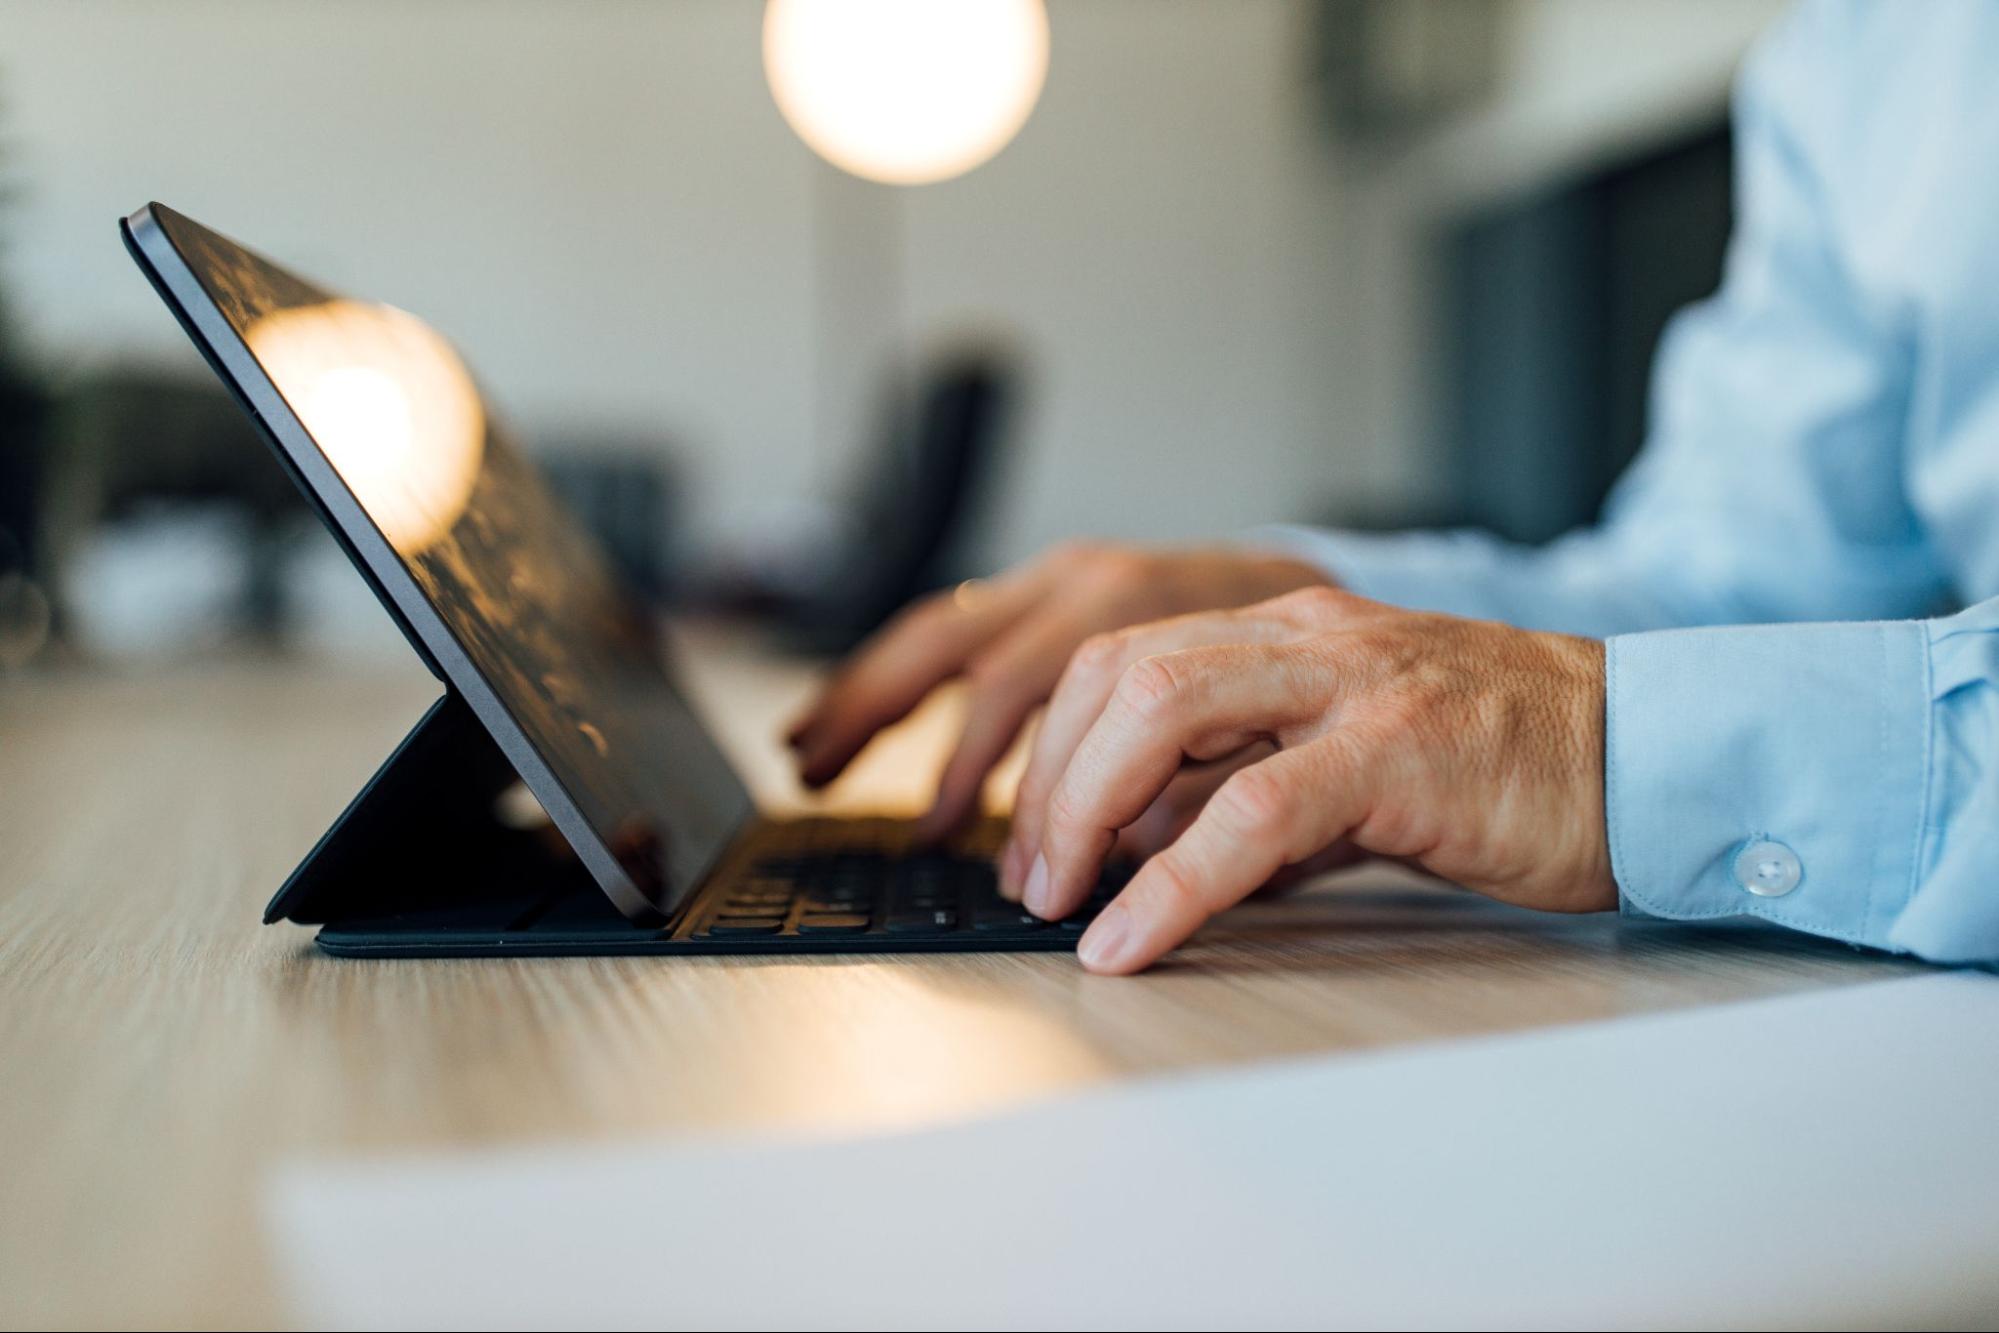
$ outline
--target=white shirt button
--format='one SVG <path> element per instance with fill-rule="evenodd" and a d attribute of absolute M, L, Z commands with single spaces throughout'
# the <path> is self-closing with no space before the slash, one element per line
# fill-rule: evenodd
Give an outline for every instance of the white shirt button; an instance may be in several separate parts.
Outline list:
<path fill-rule="evenodd" d="M 1782 843 L 1767 840 L 1750 843 L 1737 854 L 1733 864 L 1733 872 L 1740 886 L 1751 894 L 1762 897 L 1778 897 L 1788 894 L 1800 884 L 1803 872 L 1802 863 L 1796 854 Z"/>

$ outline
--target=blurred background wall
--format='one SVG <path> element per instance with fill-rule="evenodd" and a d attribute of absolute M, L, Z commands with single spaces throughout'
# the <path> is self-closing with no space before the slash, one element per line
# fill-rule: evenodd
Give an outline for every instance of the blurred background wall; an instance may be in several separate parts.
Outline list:
<path fill-rule="evenodd" d="M 1005 457 L 964 550 L 977 566 L 1009 561 L 1073 533 L 1175 541 L 1293 517 L 1369 523 L 1474 517 L 1540 537 L 1593 501 L 1591 487 L 1541 514 L 1484 504 L 1494 487 L 1559 488 L 1572 460 L 1505 455 L 1545 417 L 1586 433 L 1603 413 L 1530 402 L 1469 461 L 1466 428 L 1495 411 L 1490 342 L 1589 305 L 1606 279 L 1567 271 L 1603 207 L 1575 207 L 1574 191 L 1718 135 L 1732 67 L 1778 6 L 1756 0 L 1330 0 L 1053 0 L 1051 71 L 1039 105 L 1013 145 L 965 178 L 910 189 L 864 184 L 819 161 L 782 121 L 764 81 L 754 0 L 256 0 L 0 0 L 0 257 L 19 358 L 54 387 L 115 365 L 200 381 L 205 372 L 116 242 L 116 218 L 157 197 L 323 280 L 416 310 L 452 335 L 531 443 L 557 452 L 576 439 L 638 441 L 672 458 L 679 546 L 699 553 L 804 523 L 869 449 L 885 376 L 925 348 L 972 333 L 1017 348 L 1025 380 Z M 1526 371 L 1564 379 L 1560 346 Z M 1696 284 L 1713 239 L 1689 234 Z"/>

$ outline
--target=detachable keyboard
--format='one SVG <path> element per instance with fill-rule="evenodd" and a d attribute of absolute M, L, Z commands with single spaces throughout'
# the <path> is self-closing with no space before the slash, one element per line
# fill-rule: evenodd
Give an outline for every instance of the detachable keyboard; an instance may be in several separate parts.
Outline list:
<path fill-rule="evenodd" d="M 634 923 L 622 916 L 577 866 L 553 884 L 547 867 L 535 871 L 536 890 L 482 894 L 476 905 L 424 907 L 372 920 L 329 922 L 319 934 L 319 946 L 333 954 L 365 957 L 638 953 L 905 952 L 1067 950 L 1130 874 L 1128 866 L 1112 865 L 1085 906 L 1064 921 L 1046 922 L 999 896 L 992 858 L 1006 825 L 989 819 L 947 849 L 918 848 L 908 821 L 885 819 L 814 819 L 760 824 L 745 836 L 667 925 Z"/>
<path fill-rule="evenodd" d="M 999 897 L 993 859 L 1005 830 L 1003 821 L 985 821 L 947 850 L 917 848 L 906 821 L 824 819 L 764 825 L 740 855 L 731 859 L 674 928 L 675 939 L 718 946 L 763 942 L 763 947 L 791 948 L 815 942 L 885 950 L 935 948 L 975 949 L 1068 948 L 1129 874 L 1121 867 L 1104 876 L 1090 902 L 1066 920 L 1050 923 Z"/>
<path fill-rule="evenodd" d="M 941 937 L 1010 937 L 1047 931 L 1079 935 L 1114 890 L 1108 881 L 1081 911 L 1057 923 L 1046 922 L 998 896 L 994 869 L 990 860 L 943 853 L 892 854 L 851 852 L 766 859 L 755 864 L 752 875 L 702 907 L 688 934 L 713 941 L 790 936 L 823 939 L 878 935 L 892 948 L 891 941 Z"/>

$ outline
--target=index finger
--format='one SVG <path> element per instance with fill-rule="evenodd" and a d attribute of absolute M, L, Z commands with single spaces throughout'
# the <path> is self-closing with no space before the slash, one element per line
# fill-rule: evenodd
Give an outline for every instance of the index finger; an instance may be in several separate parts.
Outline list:
<path fill-rule="evenodd" d="M 1047 803 L 1039 858 L 1030 874 L 1025 896 L 1029 910 L 1047 918 L 1061 917 L 1082 904 L 1120 830 L 1142 814 L 1186 760 L 1203 761 L 1236 751 L 1254 740 L 1276 736 L 1323 711 L 1322 689 L 1313 672 L 1298 670 L 1296 652 L 1288 646 L 1241 644 L 1224 647 L 1191 649 L 1143 659 L 1124 674 L 1107 707 L 1080 743 Z"/>
<path fill-rule="evenodd" d="M 1078 959 L 1093 973 L 1124 974 L 1140 971 L 1186 940 L 1212 916 L 1249 896 L 1284 870 L 1341 839 L 1363 821 L 1372 793 L 1368 776 L 1352 748 L 1333 735 L 1279 753 L 1232 775 L 1179 840 L 1147 862 L 1090 926 L 1078 944 Z"/>
<path fill-rule="evenodd" d="M 961 589 L 934 594 L 900 613 L 857 651 L 790 731 L 802 777 L 811 786 L 832 780 L 877 731 L 903 718 L 938 685 L 958 674 L 978 649 L 1026 614 L 1041 594 L 1042 575 L 1037 571 L 1018 571 L 978 585 L 977 596 L 965 597 Z"/>
<path fill-rule="evenodd" d="M 1123 673 L 1142 658 L 1178 650 L 1235 643 L 1282 642 L 1302 636 L 1301 628 L 1259 606 L 1242 609 L 1188 614 L 1096 637 L 1078 649 L 1049 700 L 1015 796 L 1007 856 L 1002 859 L 1010 880 L 1025 873 L 1025 861 L 1040 845 L 1046 802 L 1086 734 L 1105 708 Z M 1021 885 L 1007 881 L 1002 888 L 1017 896 Z"/>

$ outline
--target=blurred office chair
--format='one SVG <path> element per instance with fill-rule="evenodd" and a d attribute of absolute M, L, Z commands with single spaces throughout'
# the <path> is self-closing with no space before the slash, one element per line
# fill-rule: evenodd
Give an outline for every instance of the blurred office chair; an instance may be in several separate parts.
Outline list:
<path fill-rule="evenodd" d="M 820 653 L 839 653 L 851 648 L 912 598 L 960 578 L 963 537 L 990 485 L 1003 445 L 1019 379 L 1011 357 L 995 346 L 948 352 L 929 365 L 910 390 L 891 390 L 880 437 L 846 499 L 850 520 L 842 547 L 826 553 L 825 573 L 807 591 L 773 599 L 784 637 L 797 648 Z"/>
<path fill-rule="evenodd" d="M 558 496 L 602 544 L 611 561 L 639 593 L 653 600 L 663 599 L 684 551 L 676 548 L 678 487 L 673 448 L 665 438 L 630 435 L 608 436 L 571 432 L 537 434 L 535 456 Z"/>

